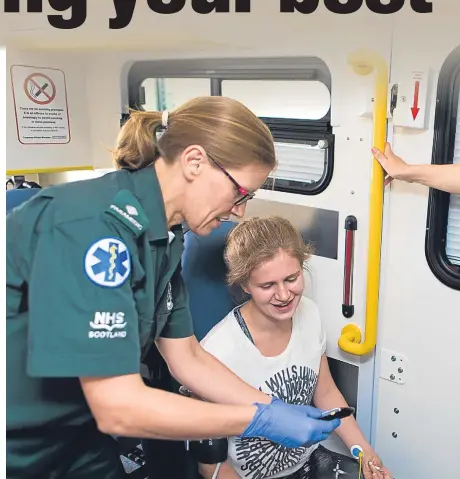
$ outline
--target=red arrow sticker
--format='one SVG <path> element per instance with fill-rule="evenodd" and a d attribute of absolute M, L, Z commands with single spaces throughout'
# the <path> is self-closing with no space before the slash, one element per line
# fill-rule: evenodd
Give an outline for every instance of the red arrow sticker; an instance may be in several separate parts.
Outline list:
<path fill-rule="evenodd" d="M 419 112 L 420 108 L 418 108 L 419 92 L 420 83 L 419 81 L 415 81 L 414 97 L 413 106 L 411 108 L 413 119 L 415 120 Z"/>

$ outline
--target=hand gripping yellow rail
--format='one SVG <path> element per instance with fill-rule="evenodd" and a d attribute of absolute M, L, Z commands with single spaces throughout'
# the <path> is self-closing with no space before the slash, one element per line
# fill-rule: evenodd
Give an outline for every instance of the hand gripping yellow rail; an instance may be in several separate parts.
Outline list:
<path fill-rule="evenodd" d="M 370 196 L 369 233 L 367 280 L 366 315 L 364 342 L 361 342 L 361 332 L 358 326 L 351 324 L 346 325 L 342 330 L 338 343 L 340 348 L 347 353 L 361 356 L 370 353 L 375 347 L 377 338 L 379 281 L 380 277 L 380 262 L 383 204 L 383 196 L 384 180 L 383 169 L 374 157 L 372 167 L 372 174 Z M 356 73 L 360 75 L 367 75 L 374 71 L 375 79 L 374 114 L 373 145 L 383 151 L 386 139 L 387 100 L 388 90 L 388 67 L 384 59 L 375 53 L 364 51 L 352 53 L 348 58 L 348 62 Z"/>

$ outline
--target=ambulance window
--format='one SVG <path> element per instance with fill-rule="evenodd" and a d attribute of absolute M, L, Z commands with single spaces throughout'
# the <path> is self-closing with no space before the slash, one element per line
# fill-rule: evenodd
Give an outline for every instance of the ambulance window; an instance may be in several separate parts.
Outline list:
<path fill-rule="evenodd" d="M 448 259 L 454 264 L 460 267 L 460 195 L 450 195 L 449 210 L 448 214 L 446 246 L 446 251 Z M 454 148 L 453 161 L 454 164 L 460 164 L 460 96 L 457 91 L 459 98 L 459 102 L 457 108 L 456 128 Z"/>
<path fill-rule="evenodd" d="M 431 189 L 428 211 L 426 246 L 426 255 L 429 266 L 437 278 L 452 289 L 460 290 L 460 195 L 455 195 Z M 447 58 L 440 72 L 437 89 L 437 102 L 435 118 L 435 129 L 432 160 L 432 164 L 460 164 L 460 47 L 457 47 Z"/>
<path fill-rule="evenodd" d="M 278 163 L 277 167 L 264 186 L 265 189 L 274 189 L 280 191 L 302 194 L 318 194 L 328 186 L 332 173 L 330 166 L 332 166 L 332 135 L 324 135 L 331 139 L 314 139 L 308 140 L 304 138 L 300 140 L 292 139 L 275 141 L 275 149 Z"/>
<path fill-rule="evenodd" d="M 128 73 L 128 85 L 129 107 L 147 110 L 173 109 L 191 98 L 209 95 L 230 97 L 239 100 L 265 122 L 273 134 L 278 161 L 278 166 L 263 188 L 305 195 L 317 195 L 327 188 L 332 177 L 334 157 L 334 137 L 331 124 L 331 74 L 325 62 L 316 57 L 290 58 L 281 57 L 277 58 L 246 58 L 140 61 L 132 64 Z M 125 112 L 122 116 L 122 124 L 128 116 Z"/>
<path fill-rule="evenodd" d="M 274 136 L 278 164 L 277 168 L 269 178 L 264 188 L 300 194 L 318 194 L 327 187 L 332 175 L 333 151 L 333 136 L 327 119 L 329 115 L 331 104 L 331 96 L 328 88 L 323 82 L 312 80 L 268 80 L 222 80 L 221 91 L 222 95 L 236 99 L 243 103 L 268 124 Z"/>
<path fill-rule="evenodd" d="M 198 96 L 206 96 L 210 95 L 210 87 L 211 83 L 209 78 L 147 78 L 142 82 L 141 87 L 142 94 L 140 102 L 145 110 L 157 110 L 161 111 L 167 109 L 172 110 L 189 100 Z"/>
<path fill-rule="evenodd" d="M 322 120 L 330 110 L 330 93 L 326 85 L 318 81 L 272 80 L 224 80 L 222 84 L 222 96 L 230 97 L 242 102 L 257 115 L 263 117 L 315 120 Z"/>

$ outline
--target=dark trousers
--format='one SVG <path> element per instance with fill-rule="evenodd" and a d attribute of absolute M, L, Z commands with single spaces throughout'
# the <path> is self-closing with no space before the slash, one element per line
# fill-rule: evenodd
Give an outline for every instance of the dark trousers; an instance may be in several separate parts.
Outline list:
<path fill-rule="evenodd" d="M 190 475 L 190 467 L 184 442 L 180 441 L 148 440 L 143 440 L 142 445 L 147 463 L 147 468 L 149 479 L 196 479 L 197 476 Z"/>
<path fill-rule="evenodd" d="M 190 460 L 184 441 L 156 440 L 142 440 L 142 447 L 144 451 L 149 479 L 198 479 L 195 470 L 195 465 Z M 157 351 L 152 351 L 149 360 L 149 364 L 154 366 L 150 367 L 149 378 L 144 378 L 145 385 L 155 388 L 170 392 L 177 393 L 180 385 L 174 380 L 170 374 L 166 364 Z"/>
<path fill-rule="evenodd" d="M 57 428 L 41 428 L 35 431 L 8 432 L 6 444 L 7 457 L 6 476 L 10 479 L 28 479 L 32 478 L 43 479 L 124 479 L 125 475 L 118 451 L 118 445 L 113 438 L 98 431 L 94 421 L 87 422 L 87 424 Z"/>

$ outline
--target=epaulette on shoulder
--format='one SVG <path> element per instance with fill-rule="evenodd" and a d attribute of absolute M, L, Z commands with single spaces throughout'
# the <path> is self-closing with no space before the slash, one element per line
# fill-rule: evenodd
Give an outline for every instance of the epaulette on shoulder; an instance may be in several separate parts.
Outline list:
<path fill-rule="evenodd" d="M 141 205 L 134 195 L 128 190 L 120 190 L 114 197 L 110 205 L 105 212 L 112 215 L 128 227 L 136 236 L 140 236 L 149 226 L 149 222 L 145 213 Z"/>

